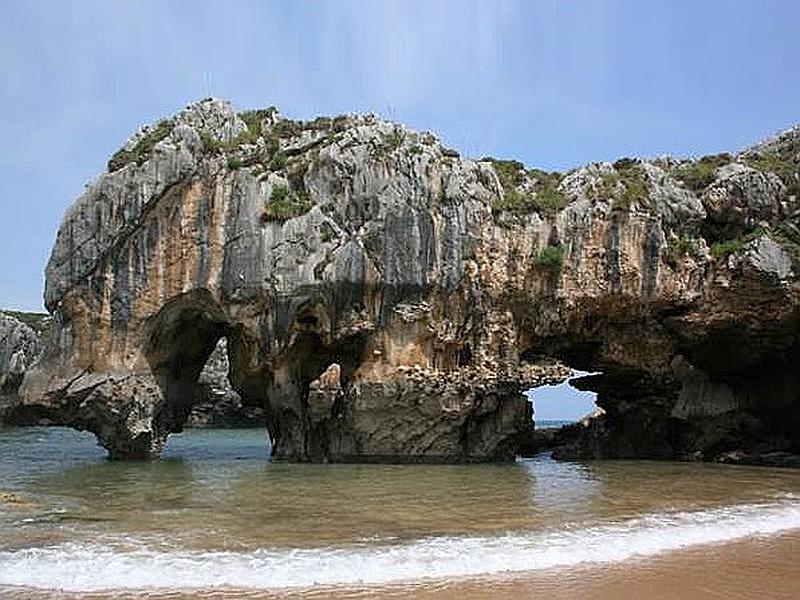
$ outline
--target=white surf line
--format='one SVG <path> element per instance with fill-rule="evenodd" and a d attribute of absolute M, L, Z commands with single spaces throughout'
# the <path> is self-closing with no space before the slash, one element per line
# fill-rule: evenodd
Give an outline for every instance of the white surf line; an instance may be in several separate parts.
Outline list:
<path fill-rule="evenodd" d="M 358 548 L 268 549 L 249 552 L 164 552 L 143 548 L 125 552 L 112 546 L 70 544 L 0 552 L 0 585 L 62 590 L 69 592 L 95 592 L 116 590 L 237 588 L 260 589 L 304 588 L 320 585 L 369 585 L 539 570 L 593 563 L 619 562 L 630 558 L 650 556 L 690 546 L 724 542 L 755 535 L 768 535 L 800 527 L 800 504 L 794 499 L 776 503 L 740 505 L 692 512 L 650 514 L 631 520 L 576 529 L 486 537 L 434 537 L 403 544 Z"/>

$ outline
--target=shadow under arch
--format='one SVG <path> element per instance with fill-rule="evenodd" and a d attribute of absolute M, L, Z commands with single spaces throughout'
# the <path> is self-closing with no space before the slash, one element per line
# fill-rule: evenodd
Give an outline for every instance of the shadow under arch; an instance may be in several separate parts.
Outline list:
<path fill-rule="evenodd" d="M 142 351 L 161 393 L 161 398 L 153 413 L 153 431 L 158 442 L 153 455 L 159 454 L 169 434 L 181 432 L 198 398 L 199 377 L 220 340 L 225 339 L 228 352 L 228 380 L 244 406 L 257 406 L 263 409 L 273 457 L 298 461 L 323 461 L 342 435 L 346 419 L 341 406 L 341 386 L 345 388 L 363 359 L 365 338 L 362 334 L 332 339 L 330 318 L 322 302 L 315 298 L 295 299 L 273 306 L 270 312 L 233 317 L 210 290 L 193 290 L 170 300 L 144 325 Z M 325 399 L 311 406 L 309 397 L 313 382 L 334 365 L 338 370 L 337 389 L 321 392 Z"/>
<path fill-rule="evenodd" d="M 197 290 L 189 292 L 171 300 L 146 324 L 144 331 L 144 354 L 162 393 L 163 400 L 154 416 L 157 431 L 164 440 L 168 434 L 182 431 L 196 398 L 196 388 L 199 376 L 220 339 L 229 339 L 234 329 L 229 319 L 219 304 L 207 290 Z"/>

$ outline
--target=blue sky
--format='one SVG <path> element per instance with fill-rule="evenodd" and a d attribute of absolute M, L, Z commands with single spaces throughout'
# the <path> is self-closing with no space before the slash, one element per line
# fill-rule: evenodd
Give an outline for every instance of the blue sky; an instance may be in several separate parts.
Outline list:
<path fill-rule="evenodd" d="M 629 155 L 700 154 L 740 148 L 800 121 L 800 1 L 755 0 L 503 1 L 311 2 L 67 1 L 4 0 L 0 5 L 0 253 L 0 307 L 41 310 L 42 274 L 61 215 L 129 134 L 142 124 L 177 111 L 189 101 L 211 95 L 228 99 L 241 109 L 277 105 L 286 114 L 303 119 L 319 114 L 370 111 L 440 134 L 448 143 L 470 156 L 497 155 L 548 168 L 569 168 L 585 162 Z"/>
<path fill-rule="evenodd" d="M 555 386 L 545 385 L 528 392 L 528 397 L 533 401 L 534 409 L 534 420 L 539 423 L 543 421 L 562 420 L 569 420 L 576 421 L 590 413 L 596 408 L 595 402 L 596 394 L 592 392 L 578 390 L 571 386 L 567 381 Z M 587 373 L 575 372 L 576 375 Z"/>

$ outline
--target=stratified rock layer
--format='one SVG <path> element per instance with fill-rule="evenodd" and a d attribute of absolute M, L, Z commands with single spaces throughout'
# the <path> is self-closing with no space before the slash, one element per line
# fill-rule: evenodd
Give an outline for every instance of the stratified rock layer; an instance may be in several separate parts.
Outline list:
<path fill-rule="evenodd" d="M 114 457 L 156 456 L 169 433 L 181 430 L 196 401 L 198 376 L 221 338 L 228 341 L 230 380 L 244 405 L 263 408 L 276 456 L 294 460 L 502 460 L 512 458 L 531 427 L 531 409 L 521 390 L 565 379 L 571 367 L 603 373 L 584 381 L 606 413 L 598 433 L 581 437 L 574 450 L 583 455 L 712 458 L 765 445 L 797 451 L 800 288 L 797 282 L 797 195 L 798 133 L 794 130 L 736 156 L 722 155 L 697 161 L 633 160 L 593 164 L 564 175 L 528 170 L 516 162 L 463 159 L 432 136 L 369 116 L 297 122 L 281 118 L 274 109 L 238 114 L 220 101 L 194 103 L 176 117 L 140 131 L 110 160 L 109 169 L 66 213 L 47 269 L 46 304 L 54 316 L 54 341 L 43 360 L 25 376 L 23 402 L 49 413 L 55 421 L 93 431 Z"/>

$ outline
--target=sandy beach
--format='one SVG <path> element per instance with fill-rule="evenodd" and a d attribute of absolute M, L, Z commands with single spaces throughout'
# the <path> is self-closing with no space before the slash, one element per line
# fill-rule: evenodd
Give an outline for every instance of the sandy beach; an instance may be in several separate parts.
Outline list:
<path fill-rule="evenodd" d="M 277 592 L 225 589 L 161 592 L 124 592 L 96 594 L 67 594 L 26 589 L 0 589 L 0 596 L 10 598 L 76 600 L 131 600 L 142 598 L 185 600 L 196 598 L 243 598 L 255 600 L 331 599 L 340 600 L 370 599 L 469 600 L 509 599 L 516 600 L 545 597 L 551 600 L 674 600 L 744 599 L 777 600 L 797 598 L 800 588 L 800 529 L 779 536 L 750 538 L 730 543 L 691 547 L 657 556 L 618 564 L 595 564 L 569 569 L 452 581 L 429 581 L 378 587 L 352 588 L 322 588 Z"/>
<path fill-rule="evenodd" d="M 423 586 L 418 588 L 382 590 L 366 597 L 442 600 L 452 598 L 473 600 L 497 598 L 516 600 L 545 597 L 551 600 L 569 600 L 579 598 L 583 600 L 707 600 L 715 598 L 736 599 L 794 599 L 800 594 L 800 529 L 772 538 L 753 538 L 732 543 L 690 548 L 655 557 L 618 564 L 593 565 L 580 568 L 510 577 Z M 363 592 L 332 596 L 339 598 L 364 598 Z"/>

